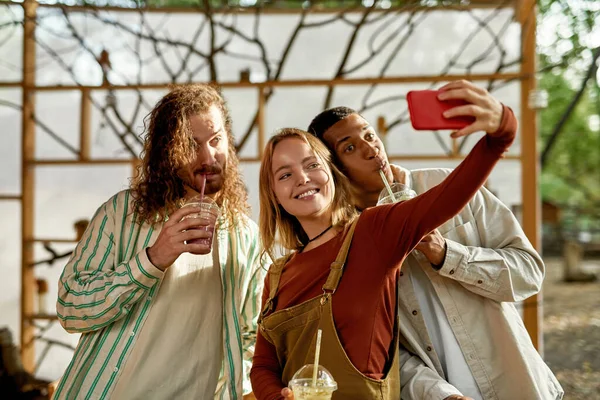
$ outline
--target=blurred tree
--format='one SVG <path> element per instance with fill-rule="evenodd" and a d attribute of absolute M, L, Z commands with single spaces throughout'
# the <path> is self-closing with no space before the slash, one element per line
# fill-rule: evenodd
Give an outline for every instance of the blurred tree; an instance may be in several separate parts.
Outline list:
<path fill-rule="evenodd" d="M 542 172 L 541 182 L 542 196 L 553 203 L 579 208 L 584 214 L 598 213 L 600 206 L 600 134 L 598 114 L 600 110 L 597 93 L 588 89 L 582 95 L 576 106 L 566 116 L 566 111 L 577 95 L 578 89 L 573 88 L 560 71 L 543 74 L 539 85 L 550 93 L 548 108 L 541 111 L 541 142 L 548 154 Z M 548 147 L 549 139 L 563 120 L 565 121 L 551 148 Z"/>
<path fill-rule="evenodd" d="M 549 107 L 541 112 L 541 127 L 542 195 L 544 199 L 559 204 L 577 208 L 581 215 L 600 215 L 600 77 L 598 70 L 600 59 L 600 2 L 593 0 L 539 0 L 538 49 L 540 60 L 540 87 L 549 92 Z"/>

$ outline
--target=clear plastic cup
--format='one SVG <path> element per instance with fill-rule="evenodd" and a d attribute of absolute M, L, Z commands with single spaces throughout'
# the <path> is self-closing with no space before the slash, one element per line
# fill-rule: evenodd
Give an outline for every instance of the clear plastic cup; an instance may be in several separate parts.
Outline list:
<path fill-rule="evenodd" d="M 394 193 L 393 199 L 385 187 L 381 192 L 378 199 L 377 205 L 390 204 L 411 199 L 417 196 L 416 192 L 406 185 L 399 183 L 394 183 L 390 185 L 393 195 Z"/>
<path fill-rule="evenodd" d="M 220 214 L 220 210 L 217 204 L 212 198 L 205 196 L 204 197 L 196 196 L 186 201 L 186 202 L 182 207 L 196 206 L 200 208 L 200 212 L 185 216 L 184 218 L 200 218 L 201 226 L 192 229 L 200 229 L 208 231 L 213 234 L 210 238 L 194 239 L 186 242 L 188 243 L 203 244 L 208 246 L 212 246 L 212 239 L 215 230 L 216 222 Z"/>
<path fill-rule="evenodd" d="M 318 368 L 316 384 L 317 385 L 313 386 L 313 378 L 314 364 L 307 364 L 296 372 L 288 384 L 294 395 L 294 400 L 330 400 L 334 391 L 337 390 L 337 384 L 328 370 L 319 364 Z"/>

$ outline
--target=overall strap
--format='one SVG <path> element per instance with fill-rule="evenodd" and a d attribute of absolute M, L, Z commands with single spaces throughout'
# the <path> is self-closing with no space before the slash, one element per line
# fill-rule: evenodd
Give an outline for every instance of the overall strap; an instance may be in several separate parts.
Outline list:
<path fill-rule="evenodd" d="M 359 218 L 358 217 L 350 224 L 342 245 L 338 253 L 335 261 L 330 265 L 330 272 L 326 281 L 322 288 L 325 294 L 333 294 L 336 290 L 343 274 L 343 269 L 348 255 L 352 240 L 354 231 Z"/>
<path fill-rule="evenodd" d="M 273 301 L 276 296 L 278 289 L 279 283 L 282 273 L 283 268 L 291 257 L 293 253 L 290 253 L 275 260 L 269 269 L 268 273 L 269 281 L 269 294 L 264 306 L 259 317 L 259 321 L 270 312 L 272 311 L 273 305 Z"/>

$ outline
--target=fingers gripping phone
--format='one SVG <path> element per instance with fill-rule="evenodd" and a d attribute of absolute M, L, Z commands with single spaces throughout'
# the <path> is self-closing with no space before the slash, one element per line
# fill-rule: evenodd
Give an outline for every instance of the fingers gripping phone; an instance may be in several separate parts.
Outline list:
<path fill-rule="evenodd" d="M 470 116 L 462 116 L 447 118 L 443 117 L 443 112 L 455 107 L 470 104 L 462 100 L 454 99 L 441 101 L 437 97 L 440 91 L 436 90 L 419 90 L 417 91 L 409 91 L 407 94 L 407 99 L 411 123 L 415 130 L 459 130 L 469 125 L 475 121 L 475 118 Z"/>

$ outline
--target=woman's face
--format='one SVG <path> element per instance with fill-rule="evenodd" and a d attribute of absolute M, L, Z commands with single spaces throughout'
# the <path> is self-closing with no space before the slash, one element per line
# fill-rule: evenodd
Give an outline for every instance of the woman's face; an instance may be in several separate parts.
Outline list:
<path fill-rule="evenodd" d="M 333 199 L 334 189 L 330 168 L 317 158 L 308 144 L 299 138 L 286 138 L 276 145 L 273 154 L 272 170 L 273 176 L 273 189 L 276 199 L 287 212 L 297 218 L 301 223 L 303 219 L 312 219 L 324 216 L 329 218 L 329 209 Z"/>

